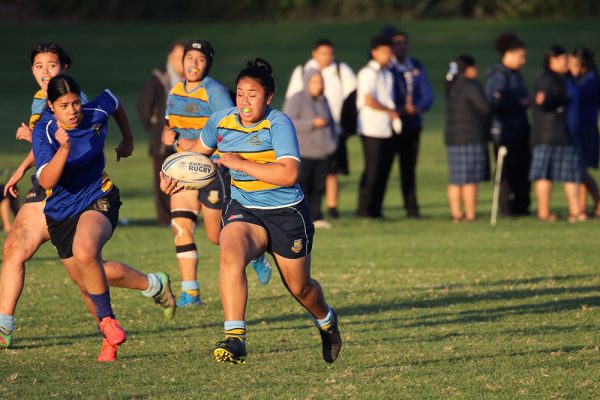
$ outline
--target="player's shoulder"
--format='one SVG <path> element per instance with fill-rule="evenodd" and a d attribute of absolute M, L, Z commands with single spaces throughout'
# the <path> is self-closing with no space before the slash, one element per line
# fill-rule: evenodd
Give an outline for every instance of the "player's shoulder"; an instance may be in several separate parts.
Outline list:
<path fill-rule="evenodd" d="M 292 121 L 289 116 L 281 111 L 274 108 L 269 108 L 266 115 L 265 114 L 265 118 L 269 121 L 271 129 L 277 128 L 278 129 L 290 129 L 294 130 L 294 126 Z"/>
<path fill-rule="evenodd" d="M 42 111 L 39 119 L 36 123 L 34 129 L 34 133 L 38 132 L 43 134 L 52 133 L 56 130 L 56 125 L 51 122 L 55 121 L 55 117 L 53 113 L 48 108 Z"/>
<path fill-rule="evenodd" d="M 218 124 L 223 120 L 231 116 L 235 116 L 237 109 L 236 107 L 232 107 L 224 109 L 215 112 L 208 118 L 216 124 Z"/>
<path fill-rule="evenodd" d="M 216 89 L 221 89 L 225 90 L 226 89 L 224 85 L 220 82 L 213 78 L 209 76 L 206 76 L 203 80 L 203 85 L 207 90 Z"/>
<path fill-rule="evenodd" d="M 185 95 L 185 85 L 184 87 L 185 82 L 183 81 L 178 81 L 173 87 L 169 93 L 169 95 Z"/>
<path fill-rule="evenodd" d="M 119 105 L 119 101 L 115 95 L 108 89 L 106 89 L 103 91 L 93 99 L 87 103 L 83 104 L 82 108 L 87 111 L 100 112 L 107 114 L 107 110 L 116 109 Z"/>

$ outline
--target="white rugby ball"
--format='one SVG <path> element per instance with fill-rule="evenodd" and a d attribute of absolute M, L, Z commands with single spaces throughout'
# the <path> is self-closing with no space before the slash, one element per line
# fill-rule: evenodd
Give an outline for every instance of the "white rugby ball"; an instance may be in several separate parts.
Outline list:
<path fill-rule="evenodd" d="M 178 181 L 178 186 L 182 186 L 186 189 L 191 190 L 202 189 L 213 181 L 217 175 L 217 170 L 215 164 L 204 154 L 193 152 L 179 152 L 168 157 L 162 164 L 162 170 L 163 174 Z"/>

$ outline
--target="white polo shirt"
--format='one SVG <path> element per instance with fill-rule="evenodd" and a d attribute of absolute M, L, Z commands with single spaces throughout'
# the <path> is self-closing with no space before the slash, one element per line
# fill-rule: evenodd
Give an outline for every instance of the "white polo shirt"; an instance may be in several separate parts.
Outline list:
<path fill-rule="evenodd" d="M 357 105 L 358 113 L 357 130 L 359 134 L 369 137 L 378 138 L 390 138 L 393 134 L 391 119 L 387 112 L 374 109 L 366 105 L 366 94 L 372 97 L 385 107 L 395 109 L 395 103 L 393 99 L 393 77 L 391 72 L 386 68 L 382 69 L 378 62 L 371 60 L 366 66 L 359 71 L 357 79 Z"/>

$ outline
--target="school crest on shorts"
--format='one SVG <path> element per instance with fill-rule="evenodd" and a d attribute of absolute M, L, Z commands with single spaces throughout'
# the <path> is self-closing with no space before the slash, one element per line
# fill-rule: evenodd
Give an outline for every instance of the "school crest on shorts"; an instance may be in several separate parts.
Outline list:
<path fill-rule="evenodd" d="M 219 191 L 217 190 L 211 190 L 207 199 L 211 204 L 215 204 L 219 202 L 220 198 L 219 197 Z"/>
<path fill-rule="evenodd" d="M 291 248 L 291 250 L 295 253 L 299 253 L 303 248 L 303 240 L 301 239 L 295 239 L 293 245 Z"/>
<path fill-rule="evenodd" d="M 103 198 L 99 199 L 94 203 L 93 209 L 97 211 L 103 212 L 107 212 L 109 210 L 110 206 L 110 205 L 107 199 Z"/>

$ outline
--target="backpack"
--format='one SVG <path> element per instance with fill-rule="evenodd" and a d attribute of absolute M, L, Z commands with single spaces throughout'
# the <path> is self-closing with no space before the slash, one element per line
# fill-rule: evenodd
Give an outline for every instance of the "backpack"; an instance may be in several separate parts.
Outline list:
<path fill-rule="evenodd" d="M 354 90 L 344 99 L 341 112 L 340 125 L 341 125 L 342 133 L 344 137 L 348 137 L 357 133 L 357 128 L 358 110 L 356 104 L 357 96 L 357 92 L 358 91 Z"/>

